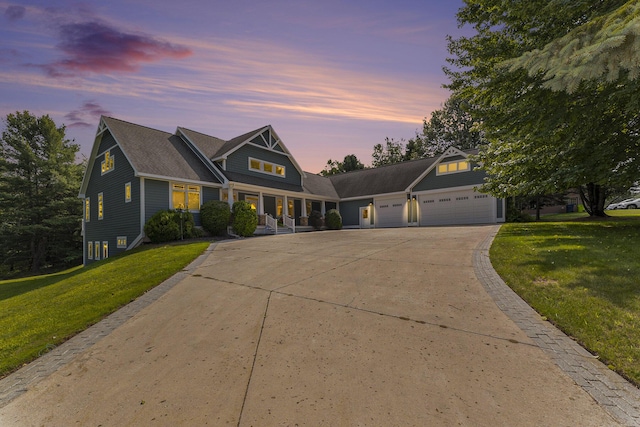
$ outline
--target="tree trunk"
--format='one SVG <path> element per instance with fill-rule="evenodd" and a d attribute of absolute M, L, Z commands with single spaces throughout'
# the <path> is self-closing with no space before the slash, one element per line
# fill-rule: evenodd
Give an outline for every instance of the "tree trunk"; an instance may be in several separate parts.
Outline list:
<path fill-rule="evenodd" d="M 600 184 L 588 183 L 586 186 L 586 192 L 584 187 L 580 186 L 580 195 L 585 209 L 590 216 L 603 217 L 609 216 L 605 213 L 604 208 L 606 193 L 605 189 Z"/>
<path fill-rule="evenodd" d="M 540 196 L 537 196 L 536 199 L 536 220 L 539 221 L 540 219 Z"/>
<path fill-rule="evenodd" d="M 47 240 L 46 236 L 38 238 L 34 238 L 31 243 L 32 262 L 31 269 L 31 273 L 37 273 L 42 265 L 45 259 L 46 253 L 46 246 Z"/>

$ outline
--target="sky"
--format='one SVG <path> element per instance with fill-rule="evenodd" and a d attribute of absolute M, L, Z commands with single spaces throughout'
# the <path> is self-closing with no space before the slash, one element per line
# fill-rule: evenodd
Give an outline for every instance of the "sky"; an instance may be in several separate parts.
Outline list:
<path fill-rule="evenodd" d="M 270 124 L 305 172 L 318 173 L 330 159 L 339 160 L 352 153 L 369 166 L 374 144 L 384 144 L 386 138 L 409 139 L 422 128 L 422 120 L 441 107 L 449 95 L 443 70 L 448 56 L 446 36 L 460 37 L 467 30 L 458 28 L 455 14 L 463 4 L 462 0 L 230 0 L 113 0 L 105 1 L 25 0 L 10 2 L 0 0 L 0 118 L 25 109 L 38 116 L 47 114 L 59 125 L 66 125 L 66 136 L 80 145 L 80 156 L 89 156 L 101 114 L 172 133 L 180 126 L 226 140 Z"/>

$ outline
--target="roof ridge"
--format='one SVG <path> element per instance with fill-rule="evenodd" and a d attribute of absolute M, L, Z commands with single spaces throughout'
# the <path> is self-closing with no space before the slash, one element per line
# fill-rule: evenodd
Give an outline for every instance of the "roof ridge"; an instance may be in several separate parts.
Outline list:
<path fill-rule="evenodd" d="M 164 133 L 168 135 L 174 135 L 174 133 L 154 128 L 151 127 L 130 122 L 117 118 L 109 116 L 104 115 L 103 114 L 102 119 L 107 119 L 112 120 L 126 124 L 158 132 Z"/>
<path fill-rule="evenodd" d="M 226 142 L 224 139 L 211 135 L 198 131 L 186 127 L 180 126 L 176 127 L 181 130 L 185 130 L 191 132 L 196 133 L 200 135 L 208 137 L 217 139 L 221 141 Z"/>

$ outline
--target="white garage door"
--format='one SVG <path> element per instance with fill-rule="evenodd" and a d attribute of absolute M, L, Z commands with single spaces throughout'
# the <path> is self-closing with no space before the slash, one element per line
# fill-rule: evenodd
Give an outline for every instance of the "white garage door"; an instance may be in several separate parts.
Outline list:
<path fill-rule="evenodd" d="M 376 227 L 403 227 L 407 226 L 407 216 L 405 208 L 406 197 L 402 197 L 398 198 L 375 200 L 375 206 L 376 210 L 374 219 Z"/>
<path fill-rule="evenodd" d="M 443 225 L 466 224 L 491 223 L 495 222 L 494 211 L 495 199 L 487 195 L 478 193 L 471 190 L 458 191 L 419 196 L 420 218 L 420 225 Z"/>

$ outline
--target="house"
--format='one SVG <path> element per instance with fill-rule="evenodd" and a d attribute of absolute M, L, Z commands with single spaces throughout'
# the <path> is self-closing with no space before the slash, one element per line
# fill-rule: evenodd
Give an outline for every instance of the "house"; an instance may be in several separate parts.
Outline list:
<path fill-rule="evenodd" d="M 304 172 L 271 126 L 265 126 L 227 141 L 180 127 L 173 134 L 108 117 L 102 117 L 100 122 L 79 195 L 84 201 L 83 226 L 85 265 L 137 246 L 144 240 L 144 224 L 155 212 L 165 209 L 186 209 L 193 213 L 196 225 L 200 224 L 199 211 L 201 204 L 211 200 L 235 201 L 244 200 L 252 204 L 261 218 L 284 218 L 288 228 L 305 227 L 308 214 L 314 210 L 324 213 L 332 208 L 340 210 L 345 228 L 396 227 L 454 224 L 493 223 L 504 221 L 504 201 L 475 191 L 475 187 L 483 183 L 484 172 L 475 170 L 467 157 L 474 152 L 451 148 L 441 156 L 326 177 Z M 261 233 L 270 227 L 261 225 Z"/>

